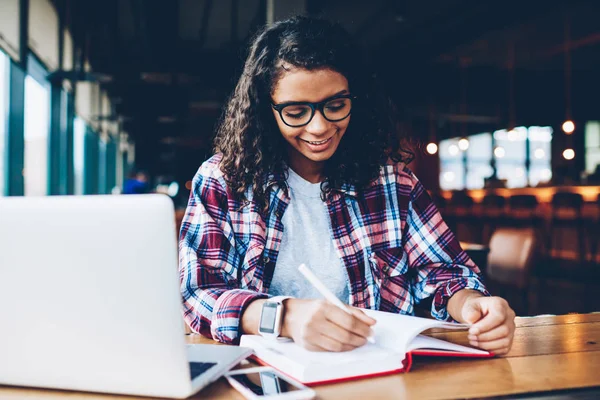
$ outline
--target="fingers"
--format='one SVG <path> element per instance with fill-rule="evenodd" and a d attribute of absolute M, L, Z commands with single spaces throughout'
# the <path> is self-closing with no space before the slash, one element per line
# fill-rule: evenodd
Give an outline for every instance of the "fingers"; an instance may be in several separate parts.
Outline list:
<path fill-rule="evenodd" d="M 352 345 L 345 343 L 343 343 L 326 335 L 322 334 L 318 338 L 318 345 L 326 351 L 335 352 L 340 352 L 352 350 L 359 346 Z"/>
<path fill-rule="evenodd" d="M 376 320 L 372 318 L 365 313 L 361 310 L 356 308 L 351 308 L 353 315 L 370 326 L 374 325 L 376 322 Z"/>
<path fill-rule="evenodd" d="M 325 314 L 326 319 L 347 331 L 361 337 L 366 338 L 372 335 L 370 324 L 366 322 L 363 318 L 357 315 L 357 313 L 348 313 L 332 305 L 326 305 Z"/>
<path fill-rule="evenodd" d="M 351 331 L 347 330 L 332 322 L 328 321 L 321 327 L 320 333 L 324 336 L 328 337 L 337 341 L 352 348 L 363 346 L 367 340 L 365 337 L 358 335 Z"/>
<path fill-rule="evenodd" d="M 482 305 L 481 306 L 484 311 L 484 317 L 470 327 L 469 334 L 476 335 L 490 331 L 495 328 L 504 323 L 507 318 L 514 319 L 514 313 L 505 300 L 498 298 L 481 298 Z"/>
<path fill-rule="evenodd" d="M 475 342 L 477 347 L 485 350 L 490 351 L 496 354 L 501 354 L 500 351 L 505 351 L 506 353 L 512 344 L 512 337 L 503 337 L 503 338 L 495 340 L 484 342 Z"/>
<path fill-rule="evenodd" d="M 335 352 L 352 350 L 366 344 L 368 338 L 373 335 L 371 327 L 376 321 L 358 309 L 348 307 L 344 310 L 324 300 L 296 300 L 296 302 L 289 305 L 286 316 L 291 337 L 305 348 L 312 351 L 331 351 Z"/>
<path fill-rule="evenodd" d="M 498 355 L 506 354 L 511 349 L 515 328 L 515 314 L 506 301 L 500 298 L 494 297 L 477 299 L 478 305 L 482 311 L 483 318 L 482 318 L 470 327 L 468 337 L 470 344 Z"/>
<path fill-rule="evenodd" d="M 487 332 L 482 333 L 478 335 L 469 335 L 468 337 L 471 342 L 487 342 L 497 340 L 506 337 L 510 336 L 514 330 L 514 321 L 506 319 L 504 323 Z"/>
<path fill-rule="evenodd" d="M 344 336 L 344 342 L 338 337 L 330 337 L 327 333 L 319 332 L 312 332 L 303 339 L 302 344 L 306 349 L 313 351 L 322 351 L 339 352 L 352 350 L 365 344 L 367 340 L 356 335 L 352 338 Z M 342 329 L 327 321 L 327 326 L 323 327 L 323 331 L 331 332 L 328 326 L 330 326 L 336 329 Z M 347 332 L 343 335 L 348 335 Z"/>
<path fill-rule="evenodd" d="M 493 354 L 498 356 L 505 355 L 510 351 L 510 347 L 506 347 L 508 348 L 504 348 L 492 351 Z M 512 344 L 511 345 L 512 347 Z"/>

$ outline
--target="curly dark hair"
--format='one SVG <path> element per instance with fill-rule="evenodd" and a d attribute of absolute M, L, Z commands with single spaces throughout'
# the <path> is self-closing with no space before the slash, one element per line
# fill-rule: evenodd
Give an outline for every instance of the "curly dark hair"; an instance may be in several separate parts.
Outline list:
<path fill-rule="evenodd" d="M 273 24 L 260 30 L 254 38 L 239 81 L 226 107 L 215 138 L 215 151 L 222 154 L 220 166 L 235 197 L 240 200 L 246 199 L 246 192 L 251 188 L 255 202 L 265 208 L 268 203 L 268 189 L 264 186 L 269 176 L 279 177 L 278 185 L 286 190 L 287 158 L 286 142 L 279 130 L 271 110 L 271 96 L 278 80 L 284 73 L 283 63 L 307 70 L 329 69 L 344 75 L 349 84 L 350 91 L 356 98 L 353 104 L 352 119 L 337 150 L 324 166 L 323 199 L 332 190 L 340 189 L 344 184 L 354 185 L 358 192 L 379 176 L 381 166 L 389 156 L 396 161 L 410 161 L 410 153 L 403 151 L 388 100 L 376 88 L 374 80 L 368 69 L 362 52 L 351 37 L 340 25 L 321 19 L 306 17 L 294 17 Z"/>

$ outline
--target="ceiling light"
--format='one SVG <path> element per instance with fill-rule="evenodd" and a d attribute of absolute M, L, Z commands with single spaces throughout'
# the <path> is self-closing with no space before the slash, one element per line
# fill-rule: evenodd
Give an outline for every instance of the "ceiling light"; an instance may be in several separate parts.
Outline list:
<path fill-rule="evenodd" d="M 574 132 L 575 126 L 573 122 L 574 121 L 568 120 L 562 124 L 562 128 L 565 133 L 566 134 L 570 134 Z"/>
<path fill-rule="evenodd" d="M 430 154 L 432 155 L 437 153 L 438 149 L 438 147 L 436 143 L 430 142 L 426 147 L 426 151 Z"/>
<path fill-rule="evenodd" d="M 566 160 L 570 160 L 574 159 L 575 155 L 575 153 L 573 149 L 569 148 L 567 149 L 565 149 L 562 154 L 563 156 Z"/>

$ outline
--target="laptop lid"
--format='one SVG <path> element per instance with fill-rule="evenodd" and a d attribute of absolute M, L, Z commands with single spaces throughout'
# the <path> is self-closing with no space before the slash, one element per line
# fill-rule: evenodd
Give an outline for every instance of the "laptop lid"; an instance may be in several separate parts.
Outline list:
<path fill-rule="evenodd" d="M 177 274 L 177 255 L 174 211 L 170 198 L 162 195 L 132 195 L 128 196 L 64 196 L 0 198 L 0 380 L 0 384 L 170 397 L 185 397 L 191 393 L 190 371 L 187 360 Z"/>

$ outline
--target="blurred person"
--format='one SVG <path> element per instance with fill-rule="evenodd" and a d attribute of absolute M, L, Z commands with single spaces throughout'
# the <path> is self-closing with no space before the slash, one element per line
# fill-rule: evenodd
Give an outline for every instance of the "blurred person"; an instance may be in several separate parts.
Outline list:
<path fill-rule="evenodd" d="M 123 194 L 142 194 L 150 192 L 149 180 L 149 176 L 145 171 L 141 170 L 133 170 L 130 175 L 128 179 L 125 180 L 123 187 Z"/>
<path fill-rule="evenodd" d="M 265 27 L 254 39 L 242 73 L 225 111 L 215 139 L 215 155 L 201 165 L 195 176 L 180 234 L 180 275 L 185 320 L 193 331 L 225 343 L 237 343 L 241 334 L 257 334 L 263 303 L 276 295 L 283 305 L 281 336 L 289 337 L 307 349 L 318 351 L 347 351 L 365 344 L 375 321 L 361 311 L 361 307 L 395 313 L 414 314 L 416 306 L 427 307 L 435 319 L 472 323 L 469 333 L 470 344 L 501 354 L 508 352 L 513 342 L 515 313 L 504 299 L 490 296 L 480 279 L 479 271 L 442 219 L 428 193 L 406 164 L 411 160 L 400 144 L 387 102 L 375 90 L 358 48 L 344 28 L 320 19 L 297 17 Z M 348 305 L 351 315 L 323 300 L 297 270 L 305 262 L 339 299 Z"/>

